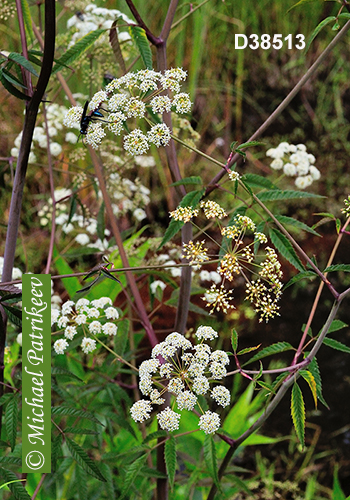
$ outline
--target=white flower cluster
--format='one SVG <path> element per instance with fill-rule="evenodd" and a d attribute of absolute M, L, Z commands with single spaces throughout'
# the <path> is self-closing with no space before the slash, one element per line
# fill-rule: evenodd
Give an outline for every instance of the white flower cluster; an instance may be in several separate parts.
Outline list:
<path fill-rule="evenodd" d="M 55 103 L 51 103 L 46 105 L 46 112 L 48 127 L 48 132 L 50 139 L 49 149 L 52 156 L 57 156 L 62 152 L 62 148 L 60 144 L 51 140 L 52 138 L 56 137 L 63 128 L 63 122 L 67 109 L 65 106 L 61 106 Z M 35 163 L 37 160 L 33 150 L 34 147 L 38 147 L 42 149 L 46 149 L 48 145 L 45 123 L 41 126 L 37 126 L 34 130 L 32 143 L 28 163 Z M 19 150 L 22 138 L 22 131 L 14 141 L 14 146 L 11 150 L 11 155 L 16 158 L 19 156 Z M 66 140 L 71 143 L 71 139 L 67 133 Z"/>
<path fill-rule="evenodd" d="M 267 156 L 273 158 L 273 160 L 270 165 L 274 170 L 283 170 L 284 174 L 292 177 L 296 177 L 295 184 L 298 189 L 304 189 L 311 185 L 315 181 L 320 179 L 320 171 L 314 166 L 315 160 L 316 162 L 314 155 L 307 153 L 306 146 L 303 144 L 294 145 L 286 142 L 281 142 L 278 147 L 269 149 L 266 153 Z"/>
<path fill-rule="evenodd" d="M 106 86 L 105 90 L 98 91 L 92 98 L 88 107 L 88 114 L 96 110 L 101 110 L 104 114 L 103 121 L 97 117 L 93 117 L 86 131 L 85 142 L 94 148 L 98 147 L 106 134 L 105 129 L 109 130 L 116 135 L 121 135 L 127 123 L 130 129 L 129 120 L 143 119 L 147 118 L 147 124 L 152 120 L 152 115 L 147 116 L 147 109 L 151 109 L 153 113 L 161 113 L 172 110 L 179 114 L 188 113 L 191 108 L 191 102 L 188 94 L 180 92 L 181 88 L 180 82 L 186 79 L 187 73 L 181 68 L 171 68 L 163 73 L 150 70 L 141 70 L 135 73 L 128 73 L 120 78 L 116 78 Z M 163 123 L 158 123 L 151 126 L 146 134 L 139 128 L 135 128 L 128 134 L 124 136 L 123 145 L 125 151 L 134 156 L 142 155 L 149 150 L 150 144 L 154 144 L 156 147 L 167 146 L 171 138 L 169 128 Z M 71 108 L 67 113 L 64 122 L 66 126 L 79 129 L 83 110 L 81 106 Z M 161 95 L 164 90 L 169 90 L 174 94 L 173 98 Z"/>
<path fill-rule="evenodd" d="M 125 22 L 122 24 L 133 24 L 134 22 L 124 14 L 118 10 L 114 9 L 101 8 L 93 4 L 89 4 L 84 8 L 84 12 L 77 13 L 67 21 L 67 28 L 69 29 L 74 28 L 76 31 L 71 40 L 69 47 L 75 44 L 78 40 L 92 31 L 102 28 L 107 30 L 111 28 L 113 23 L 117 19 L 121 19 Z M 120 43 L 132 39 L 127 31 L 120 32 L 118 27 L 118 37 Z M 98 40 L 97 43 L 101 43 Z"/>
<path fill-rule="evenodd" d="M 132 418 L 136 421 L 142 422 L 148 419 L 153 408 L 152 405 L 162 405 L 166 400 L 161 396 L 167 391 L 174 396 L 177 408 L 180 412 L 185 409 L 191 411 L 197 405 L 202 414 L 199 420 L 199 428 L 207 434 L 212 434 L 220 428 L 220 418 L 217 413 L 209 411 L 203 412 L 198 402 L 198 396 L 209 393 L 219 406 L 225 407 L 230 404 L 230 392 L 223 385 L 217 384 L 210 390 L 210 384 L 224 378 L 227 372 L 226 367 L 229 363 L 229 358 L 226 352 L 219 350 L 212 351 L 209 345 L 202 341 L 207 340 L 214 340 L 219 334 L 212 328 L 208 326 L 200 326 L 197 330 L 195 335 L 200 343 L 193 346 L 190 341 L 178 332 L 174 332 L 167 336 L 165 340 L 153 347 L 151 359 L 142 362 L 139 368 L 139 387 L 142 394 L 149 397 L 150 401 L 142 399 L 134 404 L 130 410 Z M 168 431 L 178 430 L 181 414 L 168 407 L 157 415 L 158 423 L 161 428 Z M 164 363 L 160 364 L 159 357 L 163 359 Z"/>
<path fill-rule="evenodd" d="M 68 345 L 67 339 L 72 341 L 76 334 L 82 332 L 85 334 L 82 340 L 81 347 L 84 353 L 92 352 L 96 347 L 96 340 L 85 336 L 89 333 L 95 335 L 102 333 L 109 336 L 115 336 L 117 332 L 117 325 L 113 322 L 119 318 L 118 310 L 112 306 L 112 302 L 110 298 L 106 297 L 100 297 L 102 298 L 90 301 L 84 298 L 79 299 L 76 303 L 70 300 L 64 303 L 60 309 L 52 309 L 51 314 L 51 326 L 56 325 L 58 329 L 64 331 L 64 338 L 55 341 L 53 348 L 57 354 L 63 354 Z"/>

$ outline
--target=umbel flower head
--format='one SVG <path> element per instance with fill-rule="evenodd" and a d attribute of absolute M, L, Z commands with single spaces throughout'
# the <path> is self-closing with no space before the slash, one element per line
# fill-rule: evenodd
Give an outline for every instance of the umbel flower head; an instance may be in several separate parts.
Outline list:
<path fill-rule="evenodd" d="M 69 344 L 67 340 L 73 340 L 76 335 L 84 333 L 81 345 L 82 350 L 86 355 L 96 349 L 96 340 L 89 337 L 91 335 L 103 334 L 112 337 L 116 335 L 118 327 L 115 322 L 119 317 L 118 310 L 112 306 L 112 300 L 108 297 L 102 297 L 91 301 L 84 298 L 79 299 L 76 303 L 70 300 L 64 303 L 60 309 L 52 309 L 51 316 L 51 326 L 56 324 L 58 329 L 64 332 L 64 338 L 56 340 L 53 346 L 54 351 L 58 354 L 63 354 Z"/>
<path fill-rule="evenodd" d="M 123 146 L 128 153 L 134 156 L 145 154 L 153 143 L 156 147 L 167 146 L 171 138 L 170 130 L 165 123 L 154 123 L 152 114 L 172 111 L 179 114 L 189 113 L 192 104 L 187 93 L 180 92 L 181 88 L 180 82 L 186 79 L 187 73 L 181 68 L 172 68 L 163 73 L 150 70 L 142 70 L 135 73 L 128 73 L 120 78 L 115 79 L 107 85 L 105 89 L 97 92 L 90 100 L 87 111 L 88 125 L 85 135 L 85 142 L 95 148 L 99 147 L 108 130 L 118 136 L 124 131 L 130 131 L 124 135 Z M 80 105 L 69 109 L 64 120 L 64 125 L 80 129 L 80 125 L 83 114 L 83 109 Z M 140 119 L 148 129 L 146 133 L 137 126 Z M 92 113 L 97 110 L 103 114 L 103 118 Z M 172 93 L 172 97 L 164 95 L 164 91 Z M 153 113 L 148 115 L 148 109 Z"/>
<path fill-rule="evenodd" d="M 230 392 L 218 382 L 225 377 L 227 372 L 226 367 L 229 363 L 229 358 L 226 352 L 219 350 L 212 351 L 209 345 L 203 341 L 215 339 L 219 334 L 210 326 L 200 326 L 195 334 L 199 343 L 193 347 L 191 342 L 178 332 L 173 332 L 162 342 L 153 347 L 151 359 L 142 362 L 139 368 L 139 388 L 143 395 L 149 397 L 150 401 L 145 399 L 136 402 L 130 409 L 131 416 L 135 421 L 142 422 L 150 417 L 153 406 L 162 405 L 166 400 L 162 397 L 165 392 L 169 392 L 173 400 L 171 405 L 158 413 L 157 417 L 159 426 L 164 430 L 171 431 L 178 429 L 182 410 L 192 411 L 197 407 L 201 414 L 199 421 L 199 428 L 207 434 L 215 433 L 220 428 L 220 416 L 214 412 L 202 410 L 197 396 L 209 394 L 222 408 L 228 406 L 230 402 Z M 162 357 L 162 365 L 158 357 Z M 212 384 L 216 385 L 210 390 Z"/>
<path fill-rule="evenodd" d="M 267 156 L 273 158 L 273 160 L 270 165 L 274 170 L 282 170 L 286 176 L 296 177 L 295 184 L 298 189 L 304 189 L 312 184 L 314 180 L 319 180 L 321 175 L 319 170 L 314 166 L 315 158 L 312 154 L 308 154 L 304 144 L 293 145 L 286 142 L 281 142 L 278 147 L 269 149 L 266 153 Z"/>

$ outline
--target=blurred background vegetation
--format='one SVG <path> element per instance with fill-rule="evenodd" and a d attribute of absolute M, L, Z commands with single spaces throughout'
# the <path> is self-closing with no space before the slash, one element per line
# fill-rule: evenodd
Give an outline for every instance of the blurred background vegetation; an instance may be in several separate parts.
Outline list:
<path fill-rule="evenodd" d="M 325 17 L 338 14 L 340 3 L 317 0 L 287 11 L 295 1 L 263 0 L 212 0 L 204 2 L 200 8 L 189 14 L 189 3 L 180 0 L 174 26 L 168 42 L 168 67 L 181 66 L 189 72 L 183 91 L 188 91 L 194 104 L 190 123 L 200 137 L 196 147 L 225 163 L 233 141 L 245 142 L 279 104 L 334 37 L 331 23 L 316 37 L 307 53 L 285 47 L 280 50 L 234 50 L 234 34 L 304 34 L 306 39 Z M 296 217 L 311 226 L 320 220 L 316 212 L 331 212 L 338 218 L 344 198 L 349 194 L 350 69 L 349 58 L 349 34 L 331 54 L 288 107 L 261 138 L 265 145 L 252 149 L 246 162 L 238 166 L 239 171 L 267 175 L 273 182 L 278 176 L 268 166 L 265 151 L 283 141 L 306 144 L 309 153 L 313 153 L 322 176 L 309 190 L 325 197 L 316 201 L 300 200 L 282 208 L 285 215 Z M 236 458 L 237 465 L 254 472 L 256 498 L 332 498 L 334 470 L 338 467 L 341 484 L 346 495 L 350 495 L 350 486 L 346 480 L 350 475 L 350 372 L 348 359 L 342 352 L 331 355 L 325 346 L 318 358 L 323 373 L 324 397 L 332 410 L 319 409 L 308 413 L 306 436 L 308 449 L 301 452 L 294 437 L 262 449 L 254 448 Z M 40 272 L 46 260 L 50 232 L 40 227 L 36 205 L 49 196 L 47 164 L 42 156 L 36 164 L 30 165 L 25 193 L 22 224 L 15 265 L 23 271 Z M 14 164 L 11 149 L 23 123 L 23 104 L 0 87 L 0 256 L 3 252 Z M 259 343 L 263 337 L 263 346 L 282 339 L 295 344 L 301 332 L 296 331 L 296 316 L 300 317 L 299 329 L 306 319 L 316 291 L 317 283 L 303 283 L 287 291 L 281 302 L 281 317 L 266 325 L 259 325 Z M 70 69 L 63 72 L 72 91 L 92 94 L 102 87 L 106 75 L 119 76 L 118 64 L 112 61 L 111 53 L 97 49 L 89 52 Z M 151 189 L 151 203 L 148 211 L 149 235 L 161 237 L 168 223 L 167 212 L 175 207 L 165 196 L 170 180 L 162 169 L 160 160 L 155 169 L 142 169 L 142 182 Z M 321 268 L 325 265 L 336 236 L 334 222 L 329 222 L 319 227 L 322 238 L 303 233 L 295 234 L 309 255 L 316 255 Z M 216 168 L 202 158 L 179 147 L 179 163 L 183 176 L 201 175 L 205 185 L 217 172 Z M 225 329 L 227 333 L 232 324 L 239 328 L 242 348 L 256 344 L 257 321 L 251 317 L 248 305 L 244 304 L 239 311 L 235 311 Z M 64 2 L 57 3 L 57 58 L 63 53 L 69 40 L 66 30 L 67 19 L 85 8 L 86 3 L 78 1 Z M 145 2 L 134 0 L 151 31 L 159 35 L 169 1 Z M 288 419 L 289 403 L 287 399 L 264 427 L 264 434 L 282 437 L 290 435 L 292 426 Z M 0 24 L 0 47 L 7 51 L 21 52 L 17 21 L 15 16 Z M 64 153 L 55 159 L 55 172 L 57 185 L 70 187 L 71 177 L 67 174 L 68 160 Z M 69 107 L 57 80 L 53 77 L 48 90 L 48 99 Z M 313 326 L 316 331 L 321 327 L 332 297 L 325 291 L 323 302 Z M 118 9 L 132 17 L 124 1 L 99 2 L 104 7 Z M 348 245 L 343 241 L 335 262 L 349 262 Z M 350 283 L 345 275 L 337 275 L 339 288 Z M 73 262 L 76 271 L 84 271 L 84 261 L 79 259 Z M 350 312 L 341 311 L 341 320 L 350 323 Z M 32 6 L 32 16 L 39 22 L 37 6 Z M 142 69 L 142 62 L 137 60 L 132 69 Z M 287 278 L 293 272 L 286 264 L 284 271 Z M 311 394 L 306 404 L 309 410 L 313 408 Z M 342 342 L 348 343 L 350 335 L 347 329 Z M 243 300 L 243 294 L 238 291 L 234 298 Z M 130 55 L 129 63 L 136 58 L 136 53 Z M 288 188 L 288 179 L 281 185 Z M 200 4 L 191 3 L 193 10 Z M 288 490 L 283 482 L 288 480 Z"/>

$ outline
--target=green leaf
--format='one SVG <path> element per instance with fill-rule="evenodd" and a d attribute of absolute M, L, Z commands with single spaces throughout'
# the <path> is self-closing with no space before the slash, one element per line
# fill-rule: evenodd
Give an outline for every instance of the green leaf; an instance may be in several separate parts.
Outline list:
<path fill-rule="evenodd" d="M 242 179 L 244 183 L 249 185 L 249 186 L 265 188 L 271 190 L 279 190 L 279 188 L 272 183 L 269 179 L 260 175 L 254 174 L 246 174 L 242 176 Z"/>
<path fill-rule="evenodd" d="M 153 65 L 152 62 L 152 53 L 150 47 L 149 41 L 148 40 L 144 29 L 140 27 L 136 26 L 129 26 L 129 31 L 139 51 L 143 61 L 147 69 L 152 70 Z"/>
<path fill-rule="evenodd" d="M 336 319 L 337 320 L 333 320 L 327 333 L 327 335 L 330 333 L 341 330 L 342 329 L 348 327 L 348 325 L 344 322 L 340 320 Z M 321 329 L 319 333 L 323 330 Z"/>
<path fill-rule="evenodd" d="M 316 236 L 320 236 L 320 234 L 318 233 L 313 229 L 304 223 L 291 217 L 280 215 L 276 215 L 275 217 L 281 224 L 285 225 L 289 225 L 305 231 L 310 233 Z M 273 219 L 269 219 L 270 222 Z"/>
<path fill-rule="evenodd" d="M 339 481 L 338 474 L 338 464 L 336 464 L 334 468 L 333 484 L 332 499 L 333 500 L 347 500 L 344 493 L 343 492 Z"/>
<path fill-rule="evenodd" d="M 177 220 L 173 219 L 172 218 L 168 227 L 165 232 L 164 236 L 157 250 L 158 250 L 177 234 L 181 229 L 184 224 L 184 222 Z"/>
<path fill-rule="evenodd" d="M 83 448 L 82 448 L 74 441 L 66 437 L 66 443 L 69 450 L 72 456 L 77 463 L 89 474 L 102 482 L 106 482 L 106 480 L 100 471 L 98 467 L 94 461 L 90 458 Z"/>
<path fill-rule="evenodd" d="M 232 331 L 231 340 L 231 344 L 234 352 L 235 354 L 238 346 L 238 332 L 233 327 Z"/>
<path fill-rule="evenodd" d="M 31 498 L 23 486 L 19 481 L 17 476 L 11 471 L 7 469 L 0 467 L 0 475 L 4 478 L 7 483 L 7 485 L 13 495 L 14 500 L 31 500 Z"/>
<path fill-rule="evenodd" d="M 310 35 L 305 47 L 304 52 L 305 53 L 307 52 L 312 42 L 322 29 L 328 24 L 336 20 L 336 16 L 329 16 L 320 22 L 313 31 Z"/>
<path fill-rule="evenodd" d="M 299 1 L 288 9 L 287 12 L 288 13 L 293 9 L 296 7 L 305 3 L 310 3 L 314 1 L 317 1 L 315 0 L 299 0 Z"/>
<path fill-rule="evenodd" d="M 305 269 L 289 240 L 279 230 L 275 228 L 269 228 L 269 234 L 271 241 L 275 247 L 278 252 L 289 262 L 297 269 L 300 271 L 304 271 Z"/>
<path fill-rule="evenodd" d="M 320 198 L 324 197 L 313 193 L 303 192 L 305 191 L 285 190 L 281 190 L 275 189 L 261 192 L 256 195 L 260 201 L 268 201 L 287 200 L 291 199 L 314 198 Z"/>
<path fill-rule="evenodd" d="M 298 438 L 303 448 L 304 448 L 304 442 L 305 420 L 305 407 L 302 393 L 299 385 L 295 382 L 292 389 L 291 404 L 291 413 L 293 422 L 296 432 Z"/>
<path fill-rule="evenodd" d="M 206 435 L 204 442 L 204 454 L 205 462 L 207 466 L 209 473 L 217 487 L 221 490 L 220 482 L 219 482 L 217 465 L 216 450 L 214 441 L 212 435 Z"/>
<path fill-rule="evenodd" d="M 25 25 L 25 29 L 32 43 L 35 37 L 34 36 L 32 24 L 32 20 L 30 12 L 30 8 L 28 3 L 27 0 L 21 0 L 22 13 Z"/>
<path fill-rule="evenodd" d="M 55 65 L 52 71 L 52 75 L 56 74 L 59 71 L 64 67 L 68 66 L 81 56 L 82 53 L 86 51 L 89 47 L 93 45 L 98 38 L 107 30 L 104 29 L 98 29 L 89 33 L 76 42 L 73 47 L 69 49 L 57 60 Z"/>
<path fill-rule="evenodd" d="M 8 305 L 4 303 L 2 303 L 3 308 L 5 309 L 8 317 L 11 322 L 17 326 L 21 327 L 22 325 L 22 311 L 19 309 Z"/>
<path fill-rule="evenodd" d="M 6 425 L 7 437 L 11 447 L 12 452 L 14 448 L 16 443 L 17 428 L 18 416 L 18 398 L 14 395 L 7 404 L 6 409 L 5 418 L 6 416 Z"/>
<path fill-rule="evenodd" d="M 237 355 L 241 355 L 246 354 L 253 351 L 257 349 L 262 345 L 260 344 L 256 346 L 243 349 L 237 353 Z"/>
<path fill-rule="evenodd" d="M 202 185 L 203 183 L 202 178 L 199 176 L 192 176 L 190 177 L 184 178 L 181 180 L 173 183 L 169 186 L 189 185 Z"/>
<path fill-rule="evenodd" d="M 342 271 L 346 272 L 350 272 L 350 264 L 337 264 L 327 267 L 323 272 L 323 273 L 328 272 Z"/>
<path fill-rule="evenodd" d="M 171 490 L 173 489 L 174 479 L 175 479 L 176 465 L 176 442 L 173 436 L 170 437 L 165 443 L 164 453 L 166 468 L 169 479 L 170 486 Z"/>
<path fill-rule="evenodd" d="M 22 84 L 22 82 L 11 74 L 11 73 L 4 68 L 2 70 L 3 77 L 10 83 L 14 85 L 20 86 L 21 88 L 26 89 L 26 86 Z"/>
<path fill-rule="evenodd" d="M 52 416 L 54 415 L 59 416 L 63 416 L 76 417 L 85 418 L 94 422 L 100 425 L 103 425 L 93 414 L 84 410 L 81 410 L 64 406 L 54 406 L 56 407 L 52 407 L 51 412 Z"/>
<path fill-rule="evenodd" d="M 333 348 L 333 349 L 341 351 L 341 352 L 350 353 L 350 347 L 349 347 L 342 343 L 334 339 L 329 338 L 325 338 L 323 342 L 323 343 L 329 347 Z"/>
<path fill-rule="evenodd" d="M 75 374 L 70 371 L 63 368 L 52 366 L 51 369 L 51 374 L 52 376 L 59 375 L 61 376 L 62 375 L 66 376 L 70 378 L 73 378 L 82 382 L 84 382 L 82 378 L 79 377 Z"/>
<path fill-rule="evenodd" d="M 114 342 L 115 351 L 119 356 L 123 356 L 126 349 L 128 338 L 129 333 L 130 329 L 130 325 L 129 320 L 125 319 L 121 320 L 118 324 L 118 328 L 117 333 L 115 337 Z"/>
<path fill-rule="evenodd" d="M 311 362 L 308 366 L 308 369 L 312 374 L 315 380 L 316 384 L 316 392 L 318 400 L 328 409 L 329 409 L 329 407 L 323 397 L 322 390 L 322 382 L 320 372 L 317 361 L 316 357 L 314 357 Z"/>
<path fill-rule="evenodd" d="M 4 69 L 0 68 L 0 81 L 4 87 L 8 92 L 14 96 L 19 99 L 26 100 L 30 100 L 29 96 L 19 91 L 15 86 L 10 83 L 4 75 L 2 70 Z"/>
<path fill-rule="evenodd" d="M 300 370 L 299 373 L 304 379 L 308 384 L 311 390 L 314 399 L 315 407 L 316 409 L 317 407 L 317 390 L 315 378 L 309 370 Z"/>
<path fill-rule="evenodd" d="M 294 349 L 290 343 L 286 342 L 279 342 L 271 345 L 263 349 L 244 364 L 243 366 L 247 365 L 253 362 L 268 356 Z"/>
<path fill-rule="evenodd" d="M 248 141 L 250 142 L 246 142 L 239 145 L 236 149 L 240 149 L 250 147 L 261 145 L 263 145 L 266 143 L 259 141 Z"/>
<path fill-rule="evenodd" d="M 73 427 L 67 427 L 63 429 L 64 433 L 66 434 L 85 435 L 96 435 L 99 433 L 95 431 L 94 430 L 81 427 L 71 426 Z"/>
<path fill-rule="evenodd" d="M 145 444 L 155 439 L 162 438 L 166 437 L 168 434 L 167 432 L 163 430 L 158 430 L 160 431 L 156 431 L 146 436 L 142 443 Z"/>
<path fill-rule="evenodd" d="M 313 271 L 303 271 L 298 274 L 290 279 L 284 286 L 283 288 L 284 290 L 295 283 L 296 283 L 301 280 L 307 278 L 311 279 L 317 277 L 317 274 Z"/>
<path fill-rule="evenodd" d="M 29 61 L 22 55 L 18 53 L 12 52 L 7 56 L 9 60 L 13 61 L 21 66 L 32 74 L 37 77 L 39 77 L 39 76 L 37 72 Z"/>
<path fill-rule="evenodd" d="M 145 460 L 145 455 L 143 454 L 142 456 L 138 458 L 132 463 L 126 467 L 126 474 L 124 478 L 122 491 L 121 492 L 121 497 L 118 499 L 120 500 L 124 499 L 130 488 L 137 476 L 140 472 L 142 466 Z"/>
<path fill-rule="evenodd" d="M 57 270 L 60 275 L 69 274 L 74 274 L 74 272 L 67 262 L 59 253 L 56 246 L 54 246 L 53 256 L 55 261 L 55 265 Z M 76 292 L 80 287 L 80 282 L 75 276 L 68 278 L 62 278 L 62 282 L 70 298 L 72 298 L 76 293 Z"/>

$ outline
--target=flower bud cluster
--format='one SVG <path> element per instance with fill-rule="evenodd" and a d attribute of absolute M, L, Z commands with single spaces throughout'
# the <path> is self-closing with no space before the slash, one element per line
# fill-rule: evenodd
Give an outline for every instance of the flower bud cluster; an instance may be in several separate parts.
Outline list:
<path fill-rule="evenodd" d="M 151 359 L 142 362 L 139 368 L 139 387 L 142 394 L 149 397 L 150 401 L 143 399 L 135 403 L 130 410 L 131 416 L 135 421 L 142 422 L 149 418 L 154 405 L 162 405 L 166 400 L 162 397 L 166 391 L 172 395 L 174 400 L 171 408 L 167 407 L 157 415 L 158 423 L 161 428 L 168 431 L 178 430 L 181 414 L 173 410 L 175 407 L 179 411 L 186 410 L 191 411 L 197 406 L 202 415 L 199 420 L 199 428 L 207 434 L 212 434 L 220 428 L 220 418 L 217 413 L 209 411 L 204 412 L 201 408 L 197 396 L 209 394 L 219 406 L 226 407 L 230 402 L 230 393 L 223 385 L 216 383 L 226 376 L 229 359 L 227 353 L 221 350 L 212 351 L 209 345 L 203 342 L 215 338 L 219 335 L 213 328 L 206 326 L 200 326 L 195 334 L 200 344 L 194 345 L 180 333 L 174 332 L 167 336 L 165 340 L 153 347 Z M 210 384 L 216 384 L 210 391 Z M 158 360 L 162 358 L 163 364 Z"/>
<path fill-rule="evenodd" d="M 315 180 L 319 180 L 321 175 L 319 170 L 314 166 L 315 158 L 312 154 L 308 154 L 304 144 L 293 145 L 286 142 L 281 142 L 278 147 L 269 149 L 266 153 L 267 156 L 273 158 L 273 160 L 270 165 L 274 170 L 283 170 L 284 174 L 292 177 L 296 177 L 295 184 L 298 189 L 304 189 L 311 185 Z"/>
<path fill-rule="evenodd" d="M 88 118 L 95 109 L 104 113 L 103 118 L 92 116 L 86 131 L 85 142 L 97 149 L 106 133 L 106 129 L 117 135 L 121 134 L 123 130 L 133 128 L 128 134 L 124 136 L 123 145 L 124 149 L 133 156 L 142 155 L 147 152 L 152 143 L 157 147 L 167 146 L 171 138 L 170 130 L 165 123 L 153 124 L 146 133 L 130 124 L 130 120 L 136 120 L 145 119 L 148 124 L 152 122 L 152 114 L 157 113 L 161 114 L 172 110 L 179 114 L 188 113 L 191 108 L 191 102 L 188 94 L 180 92 L 181 88 L 180 82 L 186 79 L 187 73 L 181 68 L 171 68 L 163 73 L 150 70 L 142 70 L 135 73 L 128 73 L 120 78 L 115 79 L 107 85 L 105 89 L 98 92 L 92 97 L 88 107 Z M 66 126 L 79 129 L 83 111 L 83 107 L 77 106 L 72 108 L 67 112 L 64 122 Z M 173 98 L 163 94 L 165 90 L 173 93 Z M 149 109 L 152 113 L 147 115 Z"/>
<path fill-rule="evenodd" d="M 83 332 L 84 336 L 81 343 L 81 347 L 84 353 L 92 352 L 96 347 L 96 340 L 86 336 L 90 334 L 96 335 L 102 333 L 108 336 L 115 336 L 117 332 L 117 326 L 115 322 L 119 317 L 118 310 L 112 306 L 112 302 L 110 298 L 106 297 L 100 297 L 102 298 L 90 301 L 84 298 L 78 300 L 76 303 L 70 300 L 64 303 L 60 309 L 52 309 L 51 316 L 51 326 L 57 325 L 58 330 L 64 331 L 64 338 L 55 341 L 53 348 L 57 354 L 63 354 L 69 344 L 67 340 L 73 340 L 76 335 Z"/>

